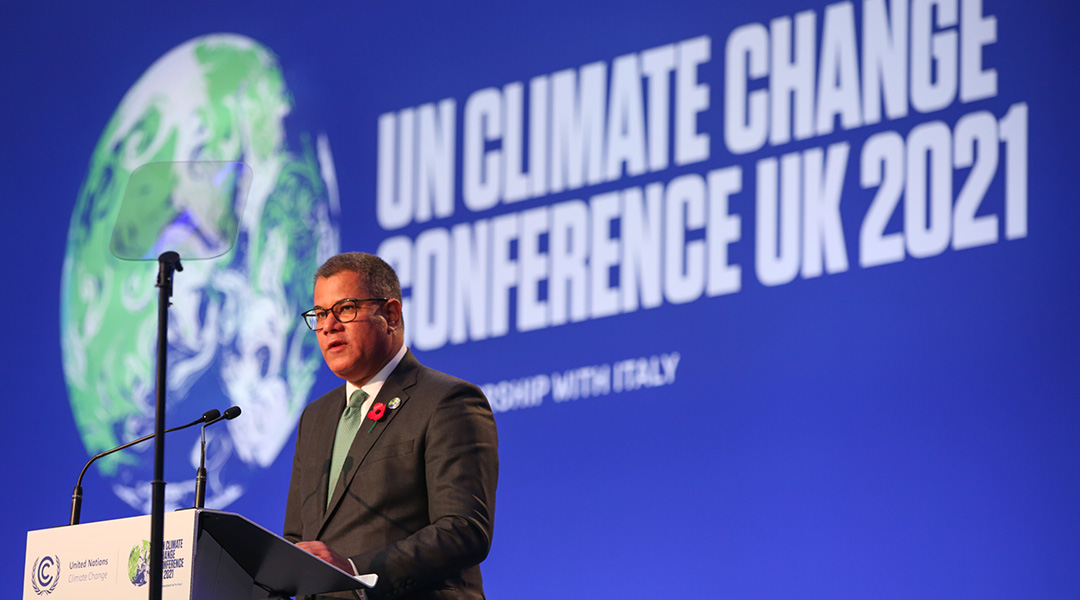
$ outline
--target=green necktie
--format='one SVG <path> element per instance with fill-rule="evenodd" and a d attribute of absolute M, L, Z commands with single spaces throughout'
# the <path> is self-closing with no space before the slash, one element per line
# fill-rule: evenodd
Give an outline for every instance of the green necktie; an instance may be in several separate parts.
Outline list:
<path fill-rule="evenodd" d="M 356 390 L 352 395 L 339 421 L 335 438 L 331 464 L 329 473 L 330 475 L 327 498 L 328 507 L 343 465 L 356 434 L 364 418 L 362 411 L 363 402 L 367 399 L 368 394 L 362 390 Z"/>

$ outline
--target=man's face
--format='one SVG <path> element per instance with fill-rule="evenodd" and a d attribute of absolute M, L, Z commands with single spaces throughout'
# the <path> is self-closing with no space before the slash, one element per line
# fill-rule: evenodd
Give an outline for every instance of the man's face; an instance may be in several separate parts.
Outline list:
<path fill-rule="evenodd" d="M 322 354 L 330 370 L 340 377 L 357 385 L 362 385 L 378 372 L 398 349 L 395 333 L 400 331 L 400 302 L 394 299 L 383 302 L 363 302 L 358 305 L 355 320 L 342 324 L 332 312 L 328 313 L 321 328 L 316 332 Z M 329 277 L 317 279 L 314 288 L 314 306 L 318 309 L 330 310 L 336 303 L 344 299 L 355 298 L 361 299 L 370 297 L 360 283 L 360 276 L 354 272 L 343 271 Z"/>

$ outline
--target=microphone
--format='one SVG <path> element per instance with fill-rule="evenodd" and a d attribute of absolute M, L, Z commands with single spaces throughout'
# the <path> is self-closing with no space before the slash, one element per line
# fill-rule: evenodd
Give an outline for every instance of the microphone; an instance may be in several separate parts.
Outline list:
<path fill-rule="evenodd" d="M 195 501 L 194 508 L 199 509 L 204 507 L 207 474 L 205 466 L 206 450 L 206 446 L 205 431 L 207 427 L 221 420 L 232 420 L 241 414 L 241 409 L 237 406 L 232 406 L 219 416 L 215 415 L 213 419 L 206 421 L 201 428 L 201 445 L 200 464 L 197 470 L 196 480 Z"/>
<path fill-rule="evenodd" d="M 241 414 L 241 408 L 238 406 L 233 406 L 227 409 L 226 409 L 224 413 L 219 415 L 215 414 L 214 418 L 208 421 L 204 424 L 204 428 L 221 420 L 232 420 Z"/>
<path fill-rule="evenodd" d="M 154 434 L 150 434 L 100 453 L 91 458 L 86 464 L 79 475 L 73 494 L 70 519 L 69 525 L 77 525 L 80 521 L 82 494 L 81 482 L 89 467 L 97 460 L 108 455 L 148 440 L 156 436 Z M 187 424 L 165 430 L 164 434 L 183 429 L 202 423 L 218 420 L 221 414 L 217 409 L 208 410 L 199 418 Z"/>

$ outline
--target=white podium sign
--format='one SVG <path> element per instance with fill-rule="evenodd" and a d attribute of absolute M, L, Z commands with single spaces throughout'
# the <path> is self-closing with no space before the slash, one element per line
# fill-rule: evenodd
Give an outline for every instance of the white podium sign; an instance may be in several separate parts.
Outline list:
<path fill-rule="evenodd" d="M 150 555 L 150 515 L 28 532 L 23 591 L 23 599 L 78 600 L 144 600 L 148 595 Z M 164 524 L 162 595 L 164 600 L 185 600 L 191 597 L 194 549 L 196 537 L 196 510 L 166 513 Z"/>
<path fill-rule="evenodd" d="M 373 574 L 353 576 L 300 549 L 286 540 L 239 515 L 206 509 L 192 509 L 165 514 L 162 600 L 251 600 L 317 594 L 333 591 L 357 590 L 358 597 L 365 598 L 364 588 L 375 587 L 378 577 Z M 131 518 L 28 532 L 23 591 L 23 600 L 143 600 L 148 597 L 150 516 Z"/>

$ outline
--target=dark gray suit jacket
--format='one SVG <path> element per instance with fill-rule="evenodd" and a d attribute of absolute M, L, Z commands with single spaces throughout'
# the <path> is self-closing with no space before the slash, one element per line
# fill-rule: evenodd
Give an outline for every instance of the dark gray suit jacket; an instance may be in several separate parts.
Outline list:
<path fill-rule="evenodd" d="M 353 561 L 359 573 L 375 573 L 380 577 L 377 586 L 367 592 L 369 598 L 448 599 L 480 600 L 484 597 L 479 564 L 486 556 L 491 545 L 498 466 L 496 425 L 489 404 L 477 386 L 421 365 L 409 350 L 385 382 L 375 401 L 387 404 L 398 397 L 401 404 L 376 423 L 366 418 L 359 428 L 327 508 L 328 471 L 337 424 L 345 404 L 344 384 L 308 405 L 300 419 L 285 518 L 284 537 L 292 542 L 319 540 Z"/>

